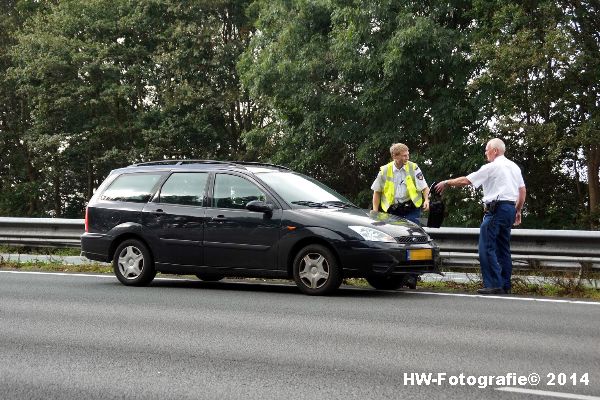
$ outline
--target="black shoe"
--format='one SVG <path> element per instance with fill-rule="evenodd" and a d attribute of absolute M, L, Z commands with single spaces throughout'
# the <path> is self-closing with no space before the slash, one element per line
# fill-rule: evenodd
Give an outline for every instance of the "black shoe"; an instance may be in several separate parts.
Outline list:
<path fill-rule="evenodd" d="M 482 288 L 477 290 L 477 293 L 486 295 L 493 294 L 503 294 L 505 293 L 504 289 L 500 288 Z"/>

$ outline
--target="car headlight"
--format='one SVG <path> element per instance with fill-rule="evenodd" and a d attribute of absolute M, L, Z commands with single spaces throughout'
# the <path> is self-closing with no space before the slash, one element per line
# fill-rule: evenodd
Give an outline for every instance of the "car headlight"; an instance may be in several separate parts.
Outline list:
<path fill-rule="evenodd" d="M 396 243 L 396 240 L 391 236 L 381 231 L 376 229 L 363 226 L 350 226 L 348 227 L 357 233 L 365 240 L 370 241 L 387 242 Z"/>

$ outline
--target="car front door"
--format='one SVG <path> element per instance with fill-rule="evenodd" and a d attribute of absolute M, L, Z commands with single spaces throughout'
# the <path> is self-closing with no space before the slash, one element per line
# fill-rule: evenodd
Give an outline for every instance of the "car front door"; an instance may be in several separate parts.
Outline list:
<path fill-rule="evenodd" d="M 175 172 L 165 181 L 155 199 L 144 208 L 144 224 L 157 247 L 155 252 L 156 262 L 162 264 L 198 266 L 204 265 L 202 245 L 204 234 L 205 211 L 204 202 L 209 173 L 191 172 Z"/>
<path fill-rule="evenodd" d="M 231 173 L 217 173 L 215 176 L 213 190 L 210 198 L 211 206 L 206 209 L 206 220 L 204 240 L 204 261 L 207 266 L 250 269 L 275 269 L 277 264 L 277 246 L 281 231 L 281 219 L 282 211 L 276 204 L 258 184 L 245 177 Z M 259 212 L 246 210 L 246 204 L 254 200 L 260 200 L 274 205 L 274 210 L 270 212 Z"/>

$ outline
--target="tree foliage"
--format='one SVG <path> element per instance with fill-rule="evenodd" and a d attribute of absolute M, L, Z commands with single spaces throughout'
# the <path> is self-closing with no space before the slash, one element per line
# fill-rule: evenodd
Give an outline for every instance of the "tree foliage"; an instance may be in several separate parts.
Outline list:
<path fill-rule="evenodd" d="M 45 10 L 31 13 L 23 25 L 11 32 L 14 45 L 9 49 L 12 65 L 6 69 L 5 81 L 14 85 L 14 92 L 23 99 L 24 128 L 19 131 L 9 126 L 2 132 L 6 142 L 12 134 L 19 140 L 12 147 L 23 146 L 24 159 L 29 165 L 33 175 L 8 184 L 29 196 L 27 209 L 16 213 L 28 215 L 81 215 L 86 200 L 111 169 L 133 162 L 165 157 L 192 158 L 237 158 L 241 153 L 240 132 L 252 126 L 257 111 L 252 101 L 240 86 L 235 67 L 239 55 L 245 48 L 251 31 L 244 13 L 246 3 L 242 1 L 148 1 L 66 0 L 55 3 L 42 1 Z"/>
<path fill-rule="evenodd" d="M 531 190 L 528 205 L 530 225 L 543 226 L 549 223 L 566 226 L 587 225 L 598 226 L 599 183 L 598 176 L 599 126 L 597 122 L 599 101 L 598 89 L 600 40 L 595 8 L 592 3 L 546 0 L 525 2 L 485 1 L 477 2 L 474 11 L 480 24 L 474 40 L 474 54 L 481 62 L 482 67 L 475 80 L 474 88 L 486 96 L 490 116 L 498 120 L 493 130 L 496 135 L 510 139 L 516 158 L 521 161 Z"/>
<path fill-rule="evenodd" d="M 491 0 L 366 1 L 362 0 L 5 0 L 0 27 L 0 145 L 3 162 L 0 166 L 0 215 L 81 217 L 86 200 L 111 169 L 135 162 L 166 158 L 203 158 L 259 160 L 285 164 L 316 177 L 368 208 L 371 185 L 379 166 L 389 161 L 389 146 L 396 141 L 409 144 L 412 159 L 421 165 L 429 182 L 469 173 L 484 163 L 483 147 L 495 135 L 507 141 L 508 156 L 523 167 L 529 195 L 523 226 L 552 228 L 599 227 L 600 125 L 599 121 L 600 43 L 597 1 L 584 0 L 532 0 L 527 2 Z M 466 189 L 451 192 L 445 200 L 450 211 L 447 225 L 476 226 L 481 217 L 478 192 Z"/>
<path fill-rule="evenodd" d="M 481 157 L 468 146 L 469 135 L 477 125 L 477 109 L 466 88 L 473 62 L 469 60 L 468 28 L 469 23 L 464 2 L 433 2 L 311 1 L 285 2 L 258 1 L 252 5 L 257 31 L 240 64 L 244 83 L 262 106 L 273 110 L 274 119 L 244 135 L 249 149 L 266 149 L 265 154 L 281 163 L 289 164 L 327 182 L 367 207 L 371 195 L 370 186 L 380 165 L 389 162 L 389 146 L 396 141 L 409 144 L 414 160 L 423 165 L 430 180 L 443 178 L 450 172 L 461 174 L 475 167 Z"/>

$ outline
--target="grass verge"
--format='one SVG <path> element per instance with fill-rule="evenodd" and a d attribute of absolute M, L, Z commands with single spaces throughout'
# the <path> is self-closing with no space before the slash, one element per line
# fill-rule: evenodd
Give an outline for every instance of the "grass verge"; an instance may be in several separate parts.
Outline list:
<path fill-rule="evenodd" d="M 600 301 L 600 290 L 585 286 L 583 280 L 566 277 L 550 277 L 550 282 L 539 284 L 531 283 L 519 277 L 514 277 L 512 281 L 512 295 L 547 297 L 578 298 L 596 300 Z M 441 281 L 419 281 L 417 285 L 418 289 L 430 291 L 453 293 L 465 293 L 476 294 L 477 289 L 482 287 L 481 281 L 477 279 L 473 279 L 467 282 Z M 366 280 L 357 278 L 343 280 L 345 284 L 353 286 L 366 288 L 370 287 Z"/>
<path fill-rule="evenodd" d="M 79 256 L 81 252 L 81 248 L 72 248 L 64 247 L 66 248 L 43 247 L 20 246 L 16 246 L 0 245 L 0 253 L 9 254 L 36 254 L 45 255 L 68 256 Z"/>
<path fill-rule="evenodd" d="M 528 283 L 526 284 L 513 284 L 512 290 L 512 295 L 532 296 L 541 297 L 553 297 L 576 298 L 595 300 L 600 301 L 600 290 L 580 285 L 564 285 L 553 283 L 536 284 Z M 418 287 L 426 290 L 446 292 L 476 293 L 476 290 L 481 287 L 481 283 L 471 282 L 466 283 L 456 282 L 419 282 Z"/>
<path fill-rule="evenodd" d="M 534 284 L 517 277 L 513 279 L 512 295 L 550 297 L 580 298 L 600 301 L 600 290 L 584 286 L 583 280 L 561 277 L 552 277 L 551 283 Z M 0 269 L 10 270 L 54 272 L 113 274 L 112 266 L 107 264 L 93 263 L 77 265 L 65 264 L 61 261 L 20 263 L 12 261 L 7 261 L 0 258 Z M 455 293 L 475 293 L 481 286 L 480 280 L 474 279 L 468 282 L 438 281 L 432 282 L 418 281 L 418 290 L 422 290 Z M 365 279 L 357 278 L 344 279 L 344 284 L 351 286 L 363 288 L 371 288 Z"/>
<path fill-rule="evenodd" d="M 9 270 L 31 271 L 42 272 L 68 272 L 77 273 L 75 272 L 84 273 L 107 273 L 105 274 L 113 273 L 112 266 L 104 264 L 93 263 L 77 265 L 65 264 L 59 261 L 53 262 L 27 262 L 21 263 L 19 262 L 0 260 L 0 269 Z"/>

